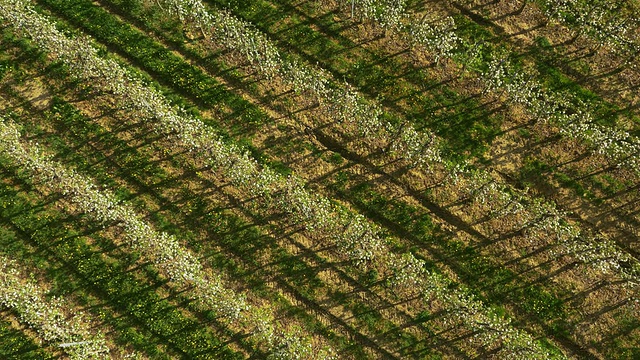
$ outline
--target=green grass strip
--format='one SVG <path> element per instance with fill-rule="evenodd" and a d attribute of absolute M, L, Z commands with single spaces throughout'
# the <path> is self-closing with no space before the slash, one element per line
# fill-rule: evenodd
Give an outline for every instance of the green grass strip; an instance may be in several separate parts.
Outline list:
<path fill-rule="evenodd" d="M 8 321 L 0 320 L 0 358 L 8 360 L 47 360 L 56 358 L 52 354 L 48 353 L 44 350 L 29 337 L 21 331 L 12 327 Z M 0 228 L 0 239 L 11 235 Z"/>
<path fill-rule="evenodd" d="M 233 112 L 230 117 L 239 117 L 238 121 L 262 124 L 268 118 L 259 109 L 239 96 L 225 90 L 224 86 L 195 67 L 187 63 L 162 45 L 118 19 L 103 9 L 88 1 L 80 0 L 39 0 L 38 2 L 57 14 L 62 16 L 72 24 L 80 28 L 108 47 L 108 50 L 121 54 L 133 61 L 134 65 L 138 66 L 153 76 L 154 80 L 171 87 L 179 94 L 193 100 L 197 105 L 207 108 L 213 109 L 222 104 L 231 108 Z M 180 102 L 178 98 L 171 97 L 172 101 Z M 182 101 L 180 105 L 186 105 Z"/>

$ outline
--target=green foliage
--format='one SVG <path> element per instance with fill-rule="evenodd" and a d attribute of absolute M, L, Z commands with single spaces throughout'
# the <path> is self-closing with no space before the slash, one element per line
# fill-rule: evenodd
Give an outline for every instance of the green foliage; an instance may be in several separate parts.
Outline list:
<path fill-rule="evenodd" d="M 335 165 L 340 165 L 345 161 L 341 154 L 336 152 L 332 152 L 330 156 L 328 157 L 327 161 L 332 164 Z"/>
<path fill-rule="evenodd" d="M 405 229 L 421 241 L 428 242 L 431 236 L 430 234 L 434 227 L 432 222 L 430 216 L 426 213 L 401 201 L 390 199 L 386 196 L 376 191 L 371 184 L 363 183 L 350 188 L 350 196 L 358 201 L 359 204 L 363 205 L 367 212 L 376 217 L 385 219 L 390 224 L 394 224 Z"/>
<path fill-rule="evenodd" d="M 608 174 L 603 174 L 596 177 L 592 177 L 592 180 L 595 186 L 602 191 L 608 196 L 615 196 L 619 192 L 624 190 L 628 187 L 633 185 L 627 184 L 619 180 Z"/>
<path fill-rule="evenodd" d="M 586 188 L 581 183 L 565 173 L 554 172 L 554 176 L 563 186 L 567 188 L 572 189 L 575 194 L 580 197 L 583 197 L 593 202 L 598 205 L 602 204 L 605 201 L 598 197 L 592 192 Z"/>
<path fill-rule="evenodd" d="M 533 316 L 546 320 L 550 320 L 563 317 L 565 313 L 563 301 L 554 295 L 545 290 L 541 287 L 536 285 L 531 285 L 517 290 L 518 298 L 523 301 L 520 305 L 524 311 Z"/>
<path fill-rule="evenodd" d="M 3 77 L 4 79 L 5 74 L 13 70 L 14 66 L 13 65 L 14 62 L 11 60 L 6 59 L 8 60 L 0 60 L 0 81 Z"/>
<path fill-rule="evenodd" d="M 319 16 L 314 19 L 321 31 L 314 28 L 303 18 L 291 13 L 293 8 L 288 1 L 274 1 L 279 5 L 264 1 L 253 1 L 249 4 L 241 1 L 230 3 L 219 0 L 213 2 L 222 8 L 231 8 L 237 16 L 250 22 L 279 41 L 285 42 L 289 48 L 295 48 L 287 56 L 304 58 L 312 63 L 316 62 L 333 73 L 337 79 L 343 78 L 357 87 L 371 98 L 376 98 L 386 106 L 395 109 L 400 109 L 405 115 L 403 119 L 384 113 L 383 118 L 393 124 L 399 124 L 405 118 L 418 129 L 428 129 L 447 139 L 445 153 L 457 162 L 462 158 L 482 156 L 491 142 L 500 131 L 501 117 L 490 113 L 474 99 L 462 96 L 444 84 L 432 82 L 429 78 L 428 69 L 414 69 L 392 56 L 383 52 L 361 51 L 360 46 L 342 34 L 339 30 L 342 26 L 333 16 Z M 278 27 L 278 21 L 285 17 L 289 25 L 284 30 Z M 481 27 L 472 27 L 470 29 L 482 37 Z M 400 102 L 405 103 L 406 109 L 398 106 Z M 411 100 L 406 102 L 400 100 L 405 98 Z"/>
<path fill-rule="evenodd" d="M 519 180 L 526 186 L 533 186 L 542 180 L 544 175 L 552 171 L 551 167 L 541 161 L 534 158 L 526 158 L 523 165 L 519 170 Z"/>
<path fill-rule="evenodd" d="M 53 355 L 46 352 L 30 338 L 21 331 L 11 327 L 11 324 L 7 321 L 2 320 L 0 323 L 0 358 L 8 360 L 43 360 L 56 359 Z"/>
<path fill-rule="evenodd" d="M 519 180 L 526 186 L 534 187 L 538 185 L 547 184 L 546 176 L 550 175 L 564 187 L 572 190 L 577 196 L 582 197 L 598 205 L 602 204 L 604 200 L 598 197 L 581 182 L 575 179 L 575 177 L 559 171 L 555 168 L 540 160 L 532 158 L 526 158 L 524 164 L 520 169 Z"/>

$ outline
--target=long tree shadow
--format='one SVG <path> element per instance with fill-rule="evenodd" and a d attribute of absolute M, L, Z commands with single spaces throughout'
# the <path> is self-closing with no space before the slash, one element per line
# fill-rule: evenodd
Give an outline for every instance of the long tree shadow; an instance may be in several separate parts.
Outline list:
<path fill-rule="evenodd" d="M 575 49 L 570 52 L 566 49 L 559 49 L 575 43 L 578 37 L 573 38 L 564 43 L 560 43 L 545 47 L 548 49 L 555 49 L 555 52 L 541 51 L 537 44 L 527 45 L 522 41 L 517 39 L 516 35 L 527 34 L 532 30 L 544 27 L 548 24 L 544 21 L 539 23 L 528 29 L 524 29 L 517 33 L 507 33 L 504 28 L 495 22 L 511 16 L 518 16 L 527 4 L 526 0 L 520 9 L 510 14 L 505 14 L 497 18 L 489 19 L 476 13 L 484 8 L 486 5 L 479 5 L 475 7 L 469 8 L 464 5 L 456 4 L 453 6 L 467 17 L 477 24 L 484 27 L 492 29 L 499 38 L 499 40 L 509 42 L 515 45 L 522 50 L 521 56 L 533 57 L 539 62 L 548 66 L 554 66 L 559 68 L 562 72 L 570 77 L 579 84 L 583 85 L 587 84 L 597 89 L 598 93 L 605 94 L 609 93 L 600 86 L 600 82 L 592 80 L 600 79 L 614 75 L 624 70 L 627 66 L 628 60 L 623 60 L 608 70 L 604 70 L 599 74 L 593 74 L 591 75 L 580 72 L 569 64 L 594 55 L 596 50 L 584 48 L 582 49 Z M 578 57 L 571 57 L 571 52 L 576 53 Z"/>
<path fill-rule="evenodd" d="M 114 307 L 114 306 L 124 313 L 127 313 L 127 302 L 133 300 L 132 303 L 140 302 L 142 298 L 138 299 L 136 294 L 131 294 L 127 293 L 123 295 L 128 300 L 124 300 L 120 298 L 113 298 L 113 294 L 108 294 L 108 291 L 112 291 L 112 289 L 103 287 L 99 292 L 98 296 L 102 295 L 111 296 L 111 300 L 110 306 Z M 92 229 L 89 227 L 85 227 L 85 232 L 68 238 L 60 238 L 59 240 L 46 242 L 47 246 L 52 248 L 56 248 L 64 245 L 65 243 L 73 241 L 80 241 L 80 237 L 89 236 L 93 237 L 95 239 L 100 237 L 93 232 L 102 228 L 100 227 Z M 155 281 L 156 285 L 151 285 L 146 288 L 141 288 L 137 293 L 149 293 L 154 292 L 159 286 L 163 286 L 164 282 L 156 279 Z M 97 256 L 113 251 L 119 247 L 108 246 L 108 248 L 104 248 L 96 253 L 92 253 L 90 256 L 85 255 L 84 258 L 94 258 Z M 83 217 L 73 217 L 65 222 L 65 226 L 72 227 L 82 223 Z M 144 322 L 139 318 L 137 323 L 150 331 L 154 331 L 159 335 L 156 336 L 164 336 L 161 334 L 154 330 L 154 325 L 149 325 L 149 322 Z M 176 347 L 175 351 L 179 353 L 188 354 L 190 349 L 197 351 L 201 350 L 197 348 L 180 348 Z M 80 150 L 80 148 L 87 144 L 82 136 L 78 136 L 76 140 L 81 142 L 83 146 L 76 146 L 75 150 Z M 50 231 L 49 226 L 43 226 L 34 230 L 34 234 L 38 231 Z M 167 337 L 163 337 L 159 343 L 163 343 L 170 344 L 174 341 Z M 166 308 L 158 309 L 158 313 L 166 314 L 166 316 L 173 314 L 170 310 L 168 313 Z M 117 281 L 117 278 L 112 275 L 103 278 L 99 281 L 107 281 L 106 279 L 112 278 L 108 281 Z M 90 276 L 84 273 L 85 277 L 81 279 L 85 283 L 93 281 Z M 95 163 L 88 163 L 89 170 L 94 169 L 101 163 L 97 162 Z M 152 309 L 155 303 L 160 304 L 160 299 L 147 303 L 152 307 L 147 307 L 148 309 Z M 132 277 L 127 278 L 124 274 L 125 278 L 124 283 L 131 283 L 135 281 Z M 109 137 L 96 137 L 94 141 L 104 141 Z M 148 273 L 148 269 L 145 269 L 144 264 L 141 264 L 137 269 L 144 270 Z M 198 329 L 200 325 L 190 325 L 191 329 L 200 331 Z M 136 270 L 136 268 L 132 268 L 127 271 L 124 271 L 123 274 L 131 273 Z M 65 263 L 64 268 L 71 268 L 71 265 L 78 265 L 74 264 Z M 96 244 L 100 244 L 104 245 L 105 241 L 96 240 Z M 155 310 L 150 316 L 155 316 L 158 318 L 164 318 L 155 314 Z M 187 336 L 199 336 L 197 331 Z M 172 331 L 173 335 L 179 339 L 178 333 Z M 222 348 L 218 350 L 223 352 L 228 351 Z M 158 321 L 153 322 L 157 327 Z M 95 148 L 89 147 L 94 150 L 90 151 L 94 153 Z M 187 334 L 191 331 L 185 331 L 184 334 Z M 110 286 L 107 282 L 104 286 Z M 210 349 L 205 351 L 212 353 Z M 71 154 L 75 151 L 72 151 L 67 154 Z M 120 268 L 127 268 L 124 266 Z M 216 342 L 209 342 L 211 344 Z M 65 130 L 69 130 L 67 127 Z M 15 230 L 19 230 L 17 227 Z M 135 316 L 141 316 L 139 314 Z M 203 344 L 207 342 L 206 340 Z"/>

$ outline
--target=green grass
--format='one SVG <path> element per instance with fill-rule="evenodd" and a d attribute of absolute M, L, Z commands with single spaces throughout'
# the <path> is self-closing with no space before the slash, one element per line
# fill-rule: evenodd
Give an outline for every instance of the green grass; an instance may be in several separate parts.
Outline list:
<path fill-rule="evenodd" d="M 41 345 L 35 343 L 34 340 L 25 335 L 23 332 L 12 327 L 8 321 L 0 320 L 0 358 L 8 360 L 48 360 L 56 358 L 51 354 L 46 352 Z M 0 228 L 0 239 L 5 236 L 9 235 Z"/>

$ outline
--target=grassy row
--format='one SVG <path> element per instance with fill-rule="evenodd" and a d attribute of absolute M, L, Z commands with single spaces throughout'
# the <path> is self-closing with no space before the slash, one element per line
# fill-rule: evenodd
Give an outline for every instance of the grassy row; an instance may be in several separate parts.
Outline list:
<path fill-rule="evenodd" d="M 272 18 L 271 16 L 272 14 L 261 13 L 261 15 L 265 16 L 271 19 Z M 551 297 L 549 300 L 551 302 L 556 302 L 556 304 L 558 300 L 552 296 Z M 546 298 L 549 295 L 545 295 L 544 291 L 541 296 Z M 525 295 L 521 293 L 520 293 L 519 297 L 520 296 L 524 297 Z"/>
<path fill-rule="evenodd" d="M 456 32 L 463 42 L 458 52 L 466 51 L 473 44 L 482 42 L 483 46 L 479 47 L 482 59 L 490 59 L 500 55 L 508 53 L 511 60 L 515 61 L 515 66 L 522 66 L 522 62 L 534 60 L 535 64 L 534 68 L 538 70 L 540 74 L 538 79 L 547 88 L 550 93 L 565 91 L 586 104 L 601 124 L 613 124 L 621 117 L 635 118 L 635 114 L 628 109 L 622 109 L 571 79 L 558 64 L 562 62 L 561 55 L 556 47 L 550 46 L 548 40 L 544 38 L 539 38 L 528 48 L 519 49 L 493 27 L 487 27 L 485 23 L 467 14 L 462 14 L 449 7 L 458 29 Z M 318 13 L 314 12 L 315 8 L 308 4 L 298 7 L 308 11 L 308 18 L 318 17 Z M 272 4 L 286 4 L 293 7 L 291 0 L 272 0 Z M 425 12 L 431 11 L 428 7 L 424 7 L 419 10 Z M 481 71 L 485 69 L 480 63 L 476 70 Z"/>
<path fill-rule="evenodd" d="M 408 211 L 407 213 L 401 214 L 396 214 L 399 215 L 396 219 L 400 220 L 401 216 L 409 214 Z M 557 303 L 557 299 L 550 295 L 546 295 L 546 296 L 552 298 L 548 301 L 553 301 L 554 298 Z M 515 298 L 519 297 L 524 298 L 525 296 L 521 291 L 517 297 Z M 373 279 L 369 279 L 369 281 L 374 281 L 375 284 L 375 275 L 373 275 L 374 277 Z M 407 218 L 405 217 L 403 222 L 407 222 Z M 429 217 L 425 214 L 421 214 L 424 216 L 428 218 Z M 428 227 L 423 227 L 422 230 L 424 230 Z M 493 298 L 495 299 L 500 298 L 497 296 Z M 545 307 L 545 304 L 542 304 L 541 307 Z M 422 237 L 426 234 L 422 233 L 421 235 Z M 539 298 L 535 300 L 539 301 L 540 296 Z M 306 146 L 307 145 L 302 145 L 302 147 Z M 531 301 L 534 301 L 534 299 L 531 299 Z M 521 299 L 516 299 L 516 300 L 520 300 Z M 549 293 L 545 293 L 543 294 L 547 294 Z M 547 300 L 546 297 L 545 300 Z M 552 306 L 554 305 L 549 305 Z"/>
<path fill-rule="evenodd" d="M 467 10 L 468 6 L 461 5 L 452 11 L 461 35 L 470 43 L 484 40 L 494 44 L 493 49 L 488 48 L 485 57 L 490 57 L 492 52 L 499 52 L 503 49 L 508 49 L 514 59 L 518 61 L 535 61 L 534 67 L 540 74 L 539 80 L 546 86 L 549 92 L 566 91 L 587 104 L 601 124 L 614 124 L 621 117 L 637 118 L 631 109 L 623 109 L 580 84 L 580 79 L 573 79 L 575 74 L 567 65 L 573 62 L 565 57 L 562 50 L 565 44 L 556 44 L 552 46 L 547 38 L 543 37 L 535 38 L 533 44 L 526 46 L 516 44 L 513 38 L 504 33 L 499 27 L 486 25 L 492 22 L 477 11 Z M 467 9 L 461 13 L 456 12 L 461 8 Z"/>
<path fill-rule="evenodd" d="M 564 170 L 552 165 L 536 151 L 528 152 L 520 168 L 510 174 L 519 180 L 518 186 L 523 187 L 537 185 L 541 193 L 550 188 L 557 189 L 558 184 L 595 208 L 606 206 L 612 210 L 621 204 L 615 197 L 616 193 L 623 192 L 627 189 L 633 189 L 637 182 L 637 176 L 632 174 L 618 174 L 616 166 L 604 166 L 590 175 L 588 170 L 580 169 L 578 164 L 563 164 Z M 630 134 L 636 137 L 640 136 L 640 119 L 632 106 L 623 108 L 605 99 L 597 93 L 582 86 L 580 77 L 567 70 L 573 62 L 564 55 L 561 44 L 551 46 L 547 38 L 536 38 L 534 43 L 527 47 L 518 47 L 511 44 L 521 52 L 513 56 L 519 61 L 535 59 L 535 68 L 541 75 L 539 79 L 550 92 L 568 93 L 586 104 L 588 109 L 595 114 L 595 121 L 601 125 L 614 127 L 625 118 L 625 126 L 631 126 Z M 476 16 L 460 17 L 459 23 L 469 28 L 483 28 L 483 21 L 478 20 L 477 15 L 487 22 L 488 20 L 475 12 Z M 534 134 L 527 129 L 521 129 L 521 137 L 535 143 L 543 140 L 539 134 Z M 617 240 L 618 245 L 635 256 L 638 250 L 632 250 L 630 245 L 634 240 Z M 508 41 L 509 37 L 498 31 L 490 36 L 493 42 Z M 542 179 L 546 175 L 555 183 L 550 187 L 544 185 Z M 616 215 L 620 224 L 630 221 L 628 217 Z M 591 149 L 582 150 L 588 155 Z M 578 154 L 577 159 L 583 157 Z"/>
<path fill-rule="evenodd" d="M 515 307 L 518 314 L 517 318 L 524 322 L 549 323 L 559 329 L 567 328 L 567 311 L 558 295 L 538 285 L 534 285 L 536 278 L 528 279 L 512 270 L 502 266 L 496 261 L 480 254 L 477 248 L 449 238 L 438 226 L 434 226 L 428 214 L 425 210 L 397 199 L 393 199 L 377 190 L 372 184 L 348 182 L 349 174 L 342 172 L 337 177 L 342 179 L 328 185 L 339 197 L 348 197 L 364 213 L 381 223 L 385 223 L 397 236 L 408 239 L 414 247 L 411 251 L 422 252 L 426 249 L 438 260 L 450 263 L 464 284 L 482 284 L 468 287 L 474 294 L 485 302 L 505 306 Z M 553 337 L 558 333 L 551 333 Z M 538 273 L 536 277 L 543 275 Z"/>
<path fill-rule="evenodd" d="M 375 218 L 386 217 L 388 222 L 401 227 L 406 230 L 413 236 L 417 238 L 429 237 L 431 222 L 427 214 L 398 201 L 391 200 L 372 190 L 369 192 L 365 192 L 359 193 L 355 191 L 346 197 L 357 205 L 362 205 L 361 201 L 374 201 L 373 209 L 376 209 L 376 205 L 386 204 L 391 206 L 385 208 L 382 206 L 376 210 L 372 211 L 376 213 Z M 557 307 L 558 299 L 543 292 L 543 297 L 548 297 L 550 304 L 547 304 L 548 307 Z M 277 14 L 262 12 L 258 15 L 268 18 L 271 21 L 277 19 Z M 523 295 L 515 295 L 517 302 L 528 302 Z M 417 223 L 414 223 L 414 214 L 419 214 Z M 504 294 L 493 296 L 494 299 L 502 298 Z M 371 211 L 371 208 L 367 206 L 366 212 Z M 510 271 L 510 278 L 515 275 Z M 254 6 L 251 10 L 258 11 Z M 287 17 L 288 22 L 291 17 Z M 524 307 L 533 307 L 528 305 Z M 342 193 L 343 197 L 346 194 Z M 465 273 L 470 273 L 470 270 Z M 535 302 L 535 299 L 530 300 Z"/>
<path fill-rule="evenodd" d="M 212 0 L 208 2 L 219 8 L 230 8 L 235 15 L 253 24 L 275 41 L 284 52 L 313 64 L 317 63 L 337 79 L 344 79 L 371 98 L 381 102 L 391 113 L 413 124 L 416 129 L 427 128 L 446 140 L 445 151 L 452 159 L 463 157 L 482 158 L 492 140 L 499 134 L 502 121 L 501 115 L 481 106 L 480 102 L 461 93 L 433 75 L 431 68 L 414 66 L 402 60 L 405 50 L 395 49 L 393 54 L 362 47 L 361 40 L 350 39 L 343 34 L 356 26 L 346 21 L 334 21 L 336 13 L 316 13 L 308 17 L 291 3 L 259 1 L 236 1 L 229 3 L 224 1 Z M 316 7 L 315 3 L 307 3 L 300 6 L 311 9 Z"/>
<path fill-rule="evenodd" d="M 211 204 L 195 193 L 184 182 L 190 180 L 176 174 L 170 175 L 165 173 L 143 155 L 126 145 L 114 135 L 94 124 L 76 110 L 68 105 L 54 105 L 56 114 L 65 113 L 73 115 L 65 121 L 57 120 L 55 126 L 66 131 L 61 134 L 65 147 L 59 146 L 58 152 L 84 172 L 90 172 L 98 178 L 112 182 L 114 178 L 126 179 L 127 184 L 139 190 L 133 193 L 125 188 L 118 187 L 119 193 L 128 201 L 134 200 L 141 209 L 159 206 L 164 210 L 150 213 L 150 218 L 164 231 L 178 236 L 215 268 L 223 268 L 225 274 L 234 279 L 242 279 L 243 286 L 256 295 L 270 300 L 280 311 L 303 321 L 310 329 L 321 332 L 330 337 L 335 335 L 322 328 L 313 318 L 299 312 L 284 299 L 280 298 L 265 286 L 263 280 L 267 275 L 256 271 L 265 265 L 251 262 L 256 249 L 271 248 L 275 255 L 271 259 L 281 265 L 276 272 L 290 281 L 306 301 L 312 301 L 314 289 L 324 286 L 320 280 L 312 276 L 313 272 L 303 261 L 285 252 L 280 252 L 274 247 L 273 240 L 265 237 L 251 224 L 245 222 L 231 213 L 220 210 L 226 208 L 225 204 Z M 99 138 L 99 149 L 116 150 L 106 165 L 101 153 L 91 146 L 83 146 L 86 138 Z M 170 199 L 155 189 L 159 183 L 166 192 L 179 192 L 178 198 Z M 172 166 L 189 167 L 177 156 L 172 154 Z M 164 180 L 158 182 L 144 174 L 160 174 Z M 141 192 L 150 195 L 151 199 L 143 199 Z M 196 229 L 200 232 L 206 231 L 208 235 L 204 236 L 195 233 Z M 143 170 L 134 176 L 130 175 L 138 169 Z M 197 169 L 192 169 L 187 173 L 194 173 Z M 216 188 L 217 184 L 211 184 L 211 188 Z M 219 251 L 220 246 L 225 252 Z M 57 140 L 51 139 L 49 143 Z"/>
<path fill-rule="evenodd" d="M 558 298 L 542 288 L 538 285 L 532 286 L 525 289 L 520 289 L 512 294 L 515 299 L 524 298 L 531 301 L 523 307 L 525 311 L 532 314 L 537 312 L 539 309 L 543 313 L 540 317 L 545 318 L 549 317 L 549 313 L 554 313 L 561 302 Z M 566 323 L 566 319 L 560 319 L 560 323 Z M 566 328 L 566 325 L 562 325 L 561 328 Z M 557 329 L 552 331 L 557 332 Z"/>
<path fill-rule="evenodd" d="M 92 6 L 90 2 L 79 0 L 66 1 L 40 0 L 41 5 L 63 16 L 70 24 L 82 28 L 85 33 L 89 34 L 101 43 L 106 45 L 108 50 L 123 56 L 152 76 L 153 80 L 172 88 L 179 94 L 191 100 L 201 108 L 210 109 L 219 109 L 222 104 L 229 109 L 226 115 L 226 120 L 237 122 L 247 122 L 259 125 L 268 119 L 266 115 L 239 96 L 226 90 L 219 82 L 207 76 L 197 68 L 187 63 L 163 46 L 144 34 L 123 23 L 100 7 Z M 170 97 L 171 100 L 195 111 L 193 107 L 175 97 Z"/>
<path fill-rule="evenodd" d="M 217 117 L 224 120 L 228 133 L 215 121 L 211 120 L 207 116 L 202 118 L 206 124 L 219 131 L 223 137 L 228 137 L 230 133 L 236 137 L 238 143 L 243 145 L 251 151 L 257 161 L 286 173 L 286 169 L 280 163 L 267 163 L 251 145 L 250 140 L 246 138 L 246 133 L 254 133 L 271 120 L 261 109 L 226 89 L 220 83 L 196 67 L 189 64 L 165 47 L 144 34 L 118 19 L 103 9 L 89 2 L 82 0 L 63 1 L 53 0 L 42 0 L 37 2 L 61 16 L 72 25 L 78 27 L 106 46 L 108 50 L 124 57 L 146 73 L 140 73 L 152 85 L 156 81 L 165 87 L 164 95 L 173 103 L 186 109 L 187 113 L 198 114 L 198 108 L 212 111 L 211 117 Z M 183 99 L 189 99 L 196 107 Z M 173 89 L 167 92 L 167 87 Z"/>
<path fill-rule="evenodd" d="M 581 185 L 577 183 L 574 181 L 563 181 L 564 184 L 565 182 L 565 184 L 569 182 L 572 182 L 574 187 L 579 188 Z M 571 180 L 569 179 L 564 179 L 567 180 Z M 270 14 L 270 16 L 272 15 L 274 14 Z"/>
<path fill-rule="evenodd" d="M 300 52 L 309 53 L 311 62 L 321 59 L 328 53 L 335 55 L 341 44 L 348 41 L 334 29 L 339 25 L 334 19 L 333 12 L 328 13 L 314 12 L 317 4 L 309 3 L 293 6 L 288 1 L 274 1 L 270 3 L 251 2 L 251 5 L 238 1 L 231 6 L 237 13 L 257 23 L 259 27 L 281 41 L 281 47 L 291 48 L 292 46 Z M 550 92 L 565 91 L 588 104 L 589 108 L 596 114 L 597 120 L 602 125 L 611 124 L 618 121 L 620 117 L 633 117 L 634 115 L 626 109 L 620 109 L 614 105 L 605 101 L 600 97 L 580 86 L 561 73 L 553 64 L 556 63 L 546 54 L 550 53 L 542 40 L 531 51 L 512 55 L 514 61 L 518 64 L 524 57 L 537 59 L 538 70 L 542 75 L 542 81 Z M 485 45 L 481 48 L 484 57 L 489 58 L 505 52 L 508 47 L 499 43 L 500 37 L 494 35 L 481 26 L 460 15 L 455 17 L 460 27 L 460 33 L 469 44 L 479 41 L 485 41 Z M 329 60 L 338 64 L 322 63 L 331 71 L 335 73 L 354 72 L 361 71 L 363 75 L 372 77 L 370 84 L 384 84 L 381 80 L 385 76 L 376 76 L 374 66 L 362 66 L 358 62 L 368 53 L 363 52 L 352 60 L 344 54 L 348 48 L 344 48 L 339 56 L 332 56 Z M 400 72 L 392 59 L 384 59 L 384 63 L 389 69 L 391 74 Z M 386 81 L 393 84 L 389 88 L 395 94 L 402 92 L 394 82 Z M 382 49 L 377 55 L 378 59 L 390 55 Z M 329 36 L 335 39 L 331 46 L 327 45 Z M 295 16 L 283 16 L 292 13 L 301 16 L 301 21 Z M 355 69 L 350 69 L 344 63 L 348 61 Z M 377 65 L 378 60 L 374 59 L 367 63 Z M 310 12 L 308 16 L 302 16 L 305 11 L 299 9 L 305 9 Z M 320 33 L 312 29 L 308 25 L 321 29 Z M 371 94 L 381 93 L 380 89 L 375 89 Z M 367 88 L 368 84 L 362 83 L 363 88 Z M 464 138 L 455 133 L 459 140 Z M 457 145 L 455 149 L 465 149 Z M 301 44 L 299 49 L 296 44 Z M 358 84 L 357 80 L 352 81 Z"/>

